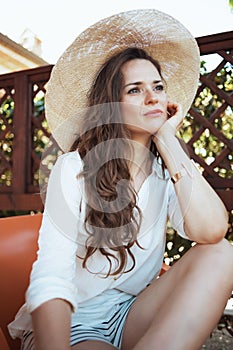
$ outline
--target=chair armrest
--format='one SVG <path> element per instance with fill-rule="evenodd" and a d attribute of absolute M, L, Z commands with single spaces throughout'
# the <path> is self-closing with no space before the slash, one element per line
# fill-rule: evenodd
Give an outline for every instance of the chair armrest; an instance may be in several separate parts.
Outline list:
<path fill-rule="evenodd" d="M 7 342 L 3 332 L 1 328 L 0 329 L 0 349 L 3 350 L 10 350 L 10 348 Z"/>

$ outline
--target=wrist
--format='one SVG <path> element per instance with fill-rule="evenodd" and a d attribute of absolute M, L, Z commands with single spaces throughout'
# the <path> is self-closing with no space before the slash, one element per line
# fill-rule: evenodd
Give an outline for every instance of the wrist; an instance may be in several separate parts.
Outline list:
<path fill-rule="evenodd" d="M 158 134 L 158 133 L 153 136 L 153 140 L 155 143 L 158 150 L 167 150 L 172 147 L 178 142 L 177 137 L 173 134 L 172 133 Z"/>

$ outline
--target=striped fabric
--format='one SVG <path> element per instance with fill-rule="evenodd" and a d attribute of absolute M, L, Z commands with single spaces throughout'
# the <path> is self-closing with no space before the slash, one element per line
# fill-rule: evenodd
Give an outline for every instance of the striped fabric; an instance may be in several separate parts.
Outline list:
<path fill-rule="evenodd" d="M 126 301 L 119 304 L 116 312 L 112 315 L 105 321 L 95 326 L 87 326 L 79 324 L 71 328 L 71 345 L 77 344 L 79 342 L 89 340 L 101 340 L 105 342 L 109 343 L 113 345 L 118 349 L 120 349 L 121 342 L 123 329 L 126 318 L 129 310 L 135 298 L 133 297 Z"/>
<path fill-rule="evenodd" d="M 114 311 L 110 309 L 109 316 L 104 320 L 106 321 L 94 325 L 78 324 L 71 327 L 70 345 L 72 346 L 83 341 L 94 340 L 102 341 L 114 345 L 118 349 L 120 349 L 122 337 L 123 330 L 126 318 L 129 310 L 135 299 L 136 298 L 132 296 L 131 298 L 118 304 L 114 306 Z M 32 331 L 28 331 L 24 333 L 22 341 L 21 350 L 34 350 L 34 340 Z"/>
<path fill-rule="evenodd" d="M 25 331 L 23 335 L 22 341 L 21 344 L 21 349 L 23 350 L 25 349 L 30 350 L 34 350 L 34 341 L 33 332 L 31 331 Z"/>

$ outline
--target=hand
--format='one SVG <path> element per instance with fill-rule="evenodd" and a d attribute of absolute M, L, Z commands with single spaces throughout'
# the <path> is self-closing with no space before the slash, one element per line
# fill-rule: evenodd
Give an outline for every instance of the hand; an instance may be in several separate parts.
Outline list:
<path fill-rule="evenodd" d="M 167 108 L 168 112 L 168 118 L 167 120 L 160 128 L 152 138 L 152 139 L 155 143 L 159 141 L 157 140 L 163 136 L 171 135 L 174 136 L 179 128 L 181 127 L 184 118 L 181 105 L 176 103 L 168 102 Z"/>

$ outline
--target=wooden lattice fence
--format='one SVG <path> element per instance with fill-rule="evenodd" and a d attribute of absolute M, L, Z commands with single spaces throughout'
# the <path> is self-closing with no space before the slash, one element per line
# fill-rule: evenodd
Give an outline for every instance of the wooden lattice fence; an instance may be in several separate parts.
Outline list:
<path fill-rule="evenodd" d="M 38 183 L 41 155 L 50 138 L 45 118 L 43 99 L 47 84 L 53 65 L 43 67 L 0 75 L 0 210 L 43 210 L 43 205 L 40 194 L 40 187 Z M 205 177 L 223 200 L 231 214 L 233 209 L 233 143 L 232 139 L 233 131 L 233 31 L 197 38 L 200 49 L 202 60 L 207 60 L 211 57 L 213 61 L 211 71 L 202 62 L 200 74 L 200 83 L 195 101 L 187 116 L 180 134 L 187 144 L 192 158 L 199 163 Z"/>

